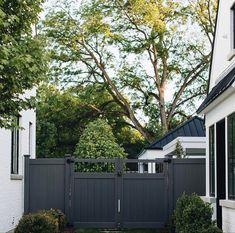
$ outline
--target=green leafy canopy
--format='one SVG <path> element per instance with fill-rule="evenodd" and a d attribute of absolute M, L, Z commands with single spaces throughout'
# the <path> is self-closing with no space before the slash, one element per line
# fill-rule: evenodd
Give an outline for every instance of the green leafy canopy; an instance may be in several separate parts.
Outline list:
<path fill-rule="evenodd" d="M 130 124 L 141 133 L 147 141 L 151 142 L 155 136 L 164 133 L 180 122 L 186 119 L 195 113 L 197 102 L 202 99 L 206 92 L 208 72 L 214 28 L 216 5 L 217 0 L 191 0 L 187 1 L 157 0 L 86 0 L 79 7 L 71 1 L 59 4 L 59 7 L 52 9 L 47 16 L 40 33 L 47 37 L 52 59 L 52 74 L 56 82 L 65 85 L 86 85 L 90 83 L 102 84 L 122 110 L 123 115 Z"/>
<path fill-rule="evenodd" d="M 0 0 L 0 100 L 0 127 L 9 127 L 12 122 L 12 117 L 17 115 L 21 110 L 33 107 L 34 103 L 34 98 L 30 97 L 26 98 L 24 94 L 28 91 L 32 90 L 41 81 L 45 74 L 47 66 L 46 63 L 47 60 L 44 51 L 42 42 L 37 36 L 33 36 L 32 26 L 37 23 L 39 13 L 42 9 L 43 0 L 37 0 L 33 1 L 29 0 L 21 1 L 16 1 Z"/>
<path fill-rule="evenodd" d="M 143 138 L 138 131 L 132 128 L 120 113 L 121 109 L 112 99 L 112 98 L 105 88 L 100 85 L 88 85 L 85 87 L 81 86 L 76 88 L 72 88 L 64 90 L 60 90 L 54 85 L 43 84 L 38 88 L 37 95 L 37 105 L 36 109 L 37 121 L 37 157 L 62 157 L 66 154 L 73 154 L 77 143 L 86 125 L 98 118 L 106 119 L 111 126 L 118 143 L 124 147 L 129 156 L 133 157 L 143 148 Z"/>

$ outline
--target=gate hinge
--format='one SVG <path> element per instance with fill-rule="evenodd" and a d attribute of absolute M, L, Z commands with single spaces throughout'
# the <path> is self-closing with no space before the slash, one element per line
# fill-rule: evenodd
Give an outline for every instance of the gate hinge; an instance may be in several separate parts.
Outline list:
<path fill-rule="evenodd" d="M 75 162 L 74 158 L 69 158 L 65 161 L 69 164 L 74 163 Z"/>
<path fill-rule="evenodd" d="M 120 178 L 122 176 L 122 172 L 120 171 L 118 171 L 117 174 Z"/>

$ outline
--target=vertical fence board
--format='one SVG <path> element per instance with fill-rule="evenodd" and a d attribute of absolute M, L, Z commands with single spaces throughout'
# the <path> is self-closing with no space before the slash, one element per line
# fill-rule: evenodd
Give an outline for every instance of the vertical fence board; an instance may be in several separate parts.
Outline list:
<path fill-rule="evenodd" d="M 189 195 L 193 193 L 195 193 L 201 196 L 205 196 L 205 190 L 206 186 L 205 181 L 205 159 L 174 159 L 173 162 L 173 180 L 172 178 L 173 186 L 173 206 L 174 208 L 177 200 L 184 192 Z"/>
<path fill-rule="evenodd" d="M 41 159 L 31 160 L 29 162 L 29 211 L 34 212 L 38 210 L 54 208 L 60 209 L 64 212 L 65 211 L 64 198 L 65 193 L 64 174 L 64 160 L 58 159 L 54 159 L 49 161 Z"/>

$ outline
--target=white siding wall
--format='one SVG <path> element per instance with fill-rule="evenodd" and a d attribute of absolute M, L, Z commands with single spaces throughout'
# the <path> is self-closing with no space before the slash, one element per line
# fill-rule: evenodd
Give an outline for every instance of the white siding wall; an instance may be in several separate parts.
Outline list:
<path fill-rule="evenodd" d="M 230 10 L 232 6 L 235 1 L 233 0 L 220 0 L 220 4 L 219 9 L 217 25 L 216 35 L 213 58 L 211 75 L 210 86 L 210 90 L 214 86 L 216 81 L 225 70 L 230 66 L 234 64 L 235 60 L 235 58 L 231 59 L 232 55 L 234 52 L 232 49 L 232 44 L 231 39 L 232 35 L 231 16 L 231 10 Z"/>
<path fill-rule="evenodd" d="M 23 179 L 15 180 L 17 179 L 11 179 L 11 131 L 9 130 L 0 129 L 0 233 L 4 233 L 14 228 L 18 222 L 22 215 L 24 206 L 23 197 L 23 193 L 24 189 L 23 184 Z M 36 121 L 34 109 L 33 110 L 25 111 L 20 114 L 21 116 L 20 125 L 25 129 L 20 131 L 20 135 L 19 139 L 20 143 L 19 160 L 19 175 L 23 177 L 24 163 L 23 154 L 29 154 L 29 122 L 33 123 L 32 124 L 32 133 L 33 131 L 32 140 L 32 157 L 35 157 L 35 119 Z"/>
<path fill-rule="evenodd" d="M 231 95 L 226 98 L 215 107 L 206 114 L 206 124 L 207 136 L 209 136 L 209 127 L 224 118 L 226 119 L 231 113 L 235 112 L 235 89 L 234 91 Z M 235 222 L 230 220 L 232 216 L 234 220 L 235 218 L 235 209 L 223 207 L 222 211 L 223 217 L 223 229 L 225 233 L 229 232 L 235 232 Z M 206 194 L 208 198 L 209 196 L 209 147 L 209 143 L 207 139 L 207 150 L 206 155 L 207 153 L 206 160 L 207 167 L 206 176 Z M 228 171 L 227 163 L 227 159 L 226 161 L 226 175 Z M 226 182 L 226 190 L 229 190 L 228 189 L 228 182 Z M 216 181 L 215 183 L 215 193 L 217 189 L 216 185 Z M 215 156 L 215 166 L 217 162 Z M 226 151 L 226 159 L 227 157 L 227 149 Z M 215 172 L 216 174 L 216 170 L 215 168 Z M 209 137 L 206 138 L 209 139 Z M 225 192 L 228 193 L 227 191 Z M 227 230 L 229 229 L 230 231 Z"/>
<path fill-rule="evenodd" d="M 231 8 L 235 1 L 233 0 L 220 0 L 220 3 L 218 17 L 216 33 L 216 37 L 214 47 L 214 51 L 212 65 L 210 84 L 210 91 L 218 82 L 231 68 L 235 66 L 235 56 L 234 49 L 232 49 L 232 15 Z M 215 100 L 216 104 L 210 104 L 214 107 L 211 110 L 209 107 L 205 114 L 206 120 L 207 148 L 207 152 L 206 165 L 207 169 L 206 174 L 206 194 L 208 200 L 209 194 L 209 127 L 234 112 L 235 112 L 235 92 L 232 86 L 228 92 L 229 96 L 225 93 L 220 96 L 221 102 Z M 235 209 L 231 208 L 223 207 L 222 211 L 223 219 L 223 229 L 225 233 L 235 232 Z M 227 173 L 227 162 L 226 160 L 226 175 Z M 215 193 L 217 188 L 215 183 Z M 226 190 L 228 185 L 226 181 Z M 227 149 L 226 151 L 226 159 L 227 157 Z M 216 166 L 216 160 L 215 163 Z"/>
<path fill-rule="evenodd" d="M 235 210 L 230 208 L 224 207 L 222 208 L 223 218 L 223 232 L 226 233 L 231 233 L 235 232 Z"/>

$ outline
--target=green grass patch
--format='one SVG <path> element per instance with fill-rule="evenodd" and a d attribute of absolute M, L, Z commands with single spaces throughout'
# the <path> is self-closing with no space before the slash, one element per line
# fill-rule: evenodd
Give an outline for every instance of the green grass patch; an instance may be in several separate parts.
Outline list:
<path fill-rule="evenodd" d="M 121 232 L 127 233 L 131 232 L 132 233 L 161 233 L 157 230 L 155 229 L 134 229 L 130 230 L 125 230 Z"/>

